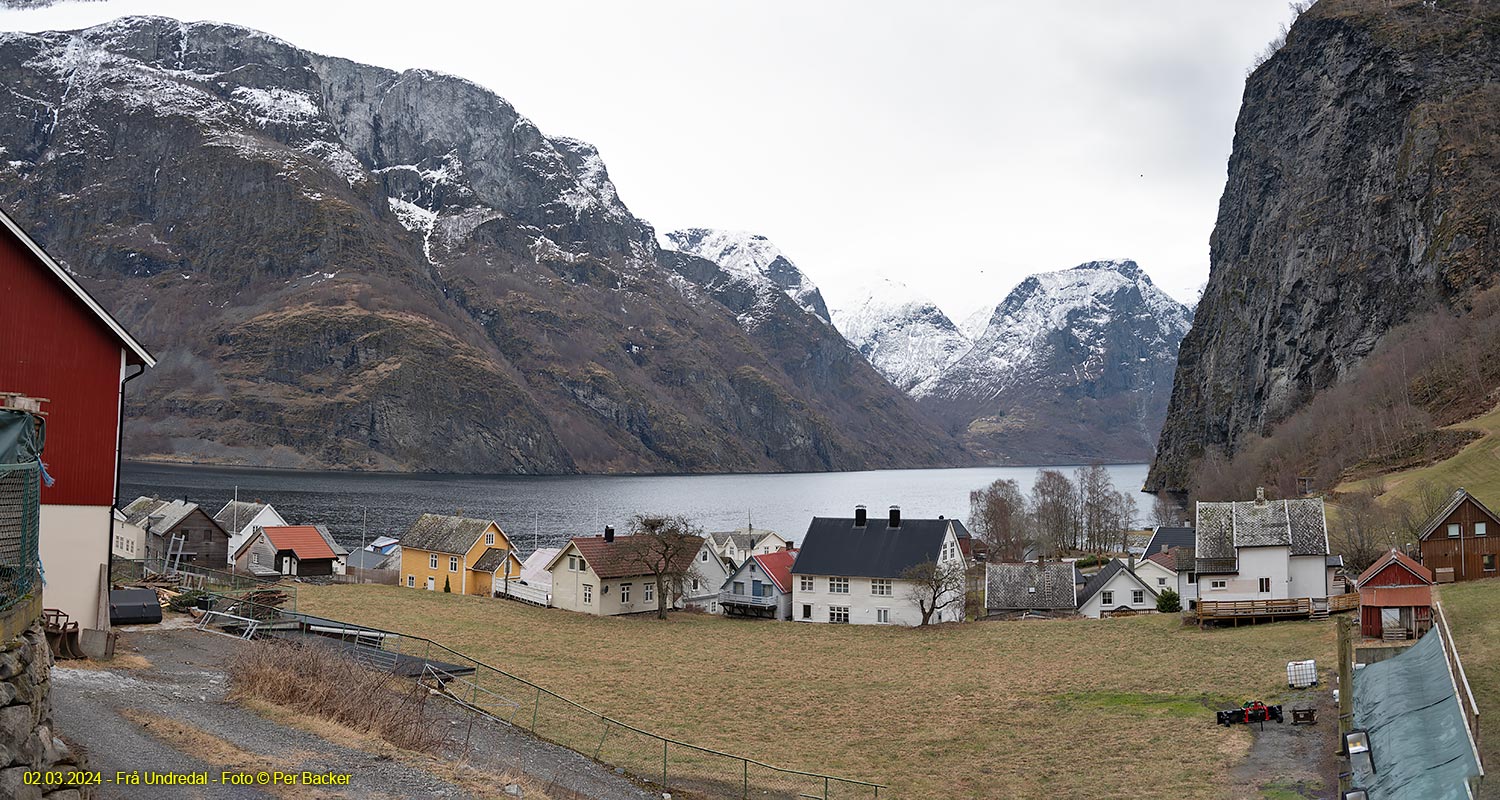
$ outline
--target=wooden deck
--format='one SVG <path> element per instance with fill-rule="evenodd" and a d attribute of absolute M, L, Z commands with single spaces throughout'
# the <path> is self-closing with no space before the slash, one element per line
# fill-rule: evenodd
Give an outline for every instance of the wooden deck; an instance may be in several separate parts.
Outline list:
<path fill-rule="evenodd" d="M 1336 595 L 1331 595 L 1328 599 L 1328 609 L 1330 613 L 1337 613 L 1345 611 L 1354 610 L 1359 607 L 1359 596 L 1358 592 L 1349 592 Z"/>
<path fill-rule="evenodd" d="M 1241 621 L 1253 622 L 1258 620 L 1279 619 L 1312 618 L 1314 609 L 1312 599 L 1307 597 L 1265 600 L 1216 601 L 1199 601 L 1196 610 L 1197 620 L 1201 626 L 1206 622 L 1231 621 L 1236 625 Z"/>

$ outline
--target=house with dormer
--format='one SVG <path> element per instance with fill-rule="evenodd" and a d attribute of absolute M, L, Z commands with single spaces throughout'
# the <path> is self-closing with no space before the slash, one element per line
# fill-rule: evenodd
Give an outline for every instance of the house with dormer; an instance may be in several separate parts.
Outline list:
<path fill-rule="evenodd" d="M 1197 502 L 1194 556 L 1196 589 L 1199 602 L 1242 600 L 1281 600 L 1305 598 L 1323 602 L 1332 592 L 1335 573 L 1342 561 L 1330 555 L 1324 506 L 1321 497 L 1269 501 L 1260 488 L 1254 501 Z"/>

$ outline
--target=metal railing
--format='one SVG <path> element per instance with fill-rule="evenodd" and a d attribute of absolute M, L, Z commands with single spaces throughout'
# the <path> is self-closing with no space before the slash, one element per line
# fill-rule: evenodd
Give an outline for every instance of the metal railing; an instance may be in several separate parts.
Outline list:
<path fill-rule="evenodd" d="M 300 634 L 322 636 L 340 643 L 354 660 L 369 668 L 409 677 L 445 697 L 467 712 L 522 730 L 658 786 L 664 791 L 679 791 L 706 797 L 778 800 L 878 800 L 888 788 L 882 784 L 787 768 L 653 733 L 588 708 L 557 693 L 426 638 L 268 607 L 260 608 L 241 598 L 213 597 L 214 608 L 257 621 L 257 635 L 272 637 Z M 231 635 L 237 635 L 244 624 L 225 617 Z"/>
<path fill-rule="evenodd" d="M 0 612 L 6 611 L 27 599 L 38 586 L 41 567 L 39 555 L 39 504 L 41 472 L 39 461 L 24 463 L 0 464 Z"/>
<path fill-rule="evenodd" d="M 115 557 L 111 563 L 111 583 L 124 584 L 144 581 L 152 577 L 172 574 L 179 582 L 179 586 L 184 590 L 192 589 L 227 597 L 241 597 L 258 591 L 273 589 L 287 596 L 291 609 L 296 610 L 297 583 L 285 580 L 266 580 L 247 575 L 197 566 L 170 570 L 164 558 L 126 560 Z"/>

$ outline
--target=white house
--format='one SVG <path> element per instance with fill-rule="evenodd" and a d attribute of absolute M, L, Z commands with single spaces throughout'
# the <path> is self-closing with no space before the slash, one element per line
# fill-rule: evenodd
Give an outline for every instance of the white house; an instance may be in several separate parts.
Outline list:
<path fill-rule="evenodd" d="M 1178 578 L 1174 555 L 1168 551 L 1158 551 L 1149 557 L 1136 561 L 1134 565 L 1135 574 L 1157 594 L 1165 590 L 1177 590 Z"/>
<path fill-rule="evenodd" d="M 731 574 L 723 584 L 723 589 L 719 593 L 719 606 L 726 615 L 760 616 L 780 620 L 791 620 L 792 596 L 792 580 L 791 569 L 797 557 L 797 550 L 784 550 L 773 553 L 754 555 Z"/>
<path fill-rule="evenodd" d="M 922 622 L 921 611 L 913 592 L 918 584 L 903 577 L 910 568 L 927 563 L 964 570 L 965 560 L 951 519 L 901 519 L 899 509 L 893 506 L 887 519 L 869 519 L 861 505 L 853 518 L 813 518 L 792 568 L 792 613 L 798 622 L 865 624 L 918 625 Z M 951 600 L 932 617 L 932 622 L 963 621 L 962 586 L 939 597 L 939 605 Z"/>
<path fill-rule="evenodd" d="M 1119 559 L 1112 559 L 1079 590 L 1077 598 L 1078 606 L 1077 613 L 1081 616 L 1096 618 L 1122 614 L 1150 612 L 1155 610 L 1158 593 Z"/>
<path fill-rule="evenodd" d="M 115 520 L 111 550 L 114 557 L 118 559 L 133 560 L 141 560 L 146 558 L 146 535 L 145 530 L 142 526 L 131 523 L 126 515 L 119 508 L 113 511 Z"/>
<path fill-rule="evenodd" d="M 1323 502 L 1318 497 L 1273 501 L 1265 499 L 1263 489 L 1258 489 L 1255 501 L 1198 502 L 1194 557 L 1198 600 L 1204 601 L 1261 600 L 1300 598 L 1323 600 L 1329 596 L 1339 559 L 1330 556 Z"/>
<path fill-rule="evenodd" d="M 783 550 L 790 546 L 790 542 L 773 531 L 747 528 L 731 531 L 706 533 L 705 537 L 716 555 L 729 561 L 731 570 L 741 565 L 751 556 L 771 553 Z"/>
<path fill-rule="evenodd" d="M 682 602 L 683 606 L 715 614 L 721 613 L 719 593 L 734 568 L 726 559 L 719 557 L 706 537 L 695 558 L 692 567 L 684 583 Z"/>
<path fill-rule="evenodd" d="M 257 528 L 270 527 L 284 527 L 290 525 L 270 504 L 255 502 L 232 500 L 223 507 L 212 519 L 229 535 L 228 551 L 230 564 L 234 562 L 234 557 Z"/>
<path fill-rule="evenodd" d="M 634 541 L 634 536 L 615 536 L 613 527 L 606 527 L 604 536 L 573 537 L 548 563 L 547 570 L 551 575 L 551 603 L 553 607 L 601 616 L 605 616 L 656 611 L 659 606 L 656 579 L 642 564 L 642 551 Z M 700 554 L 704 552 L 704 540 L 700 537 L 687 537 L 695 540 L 693 549 L 682 551 L 667 572 L 692 576 Z M 686 587 L 667 586 L 666 590 L 674 595 L 665 602 L 668 608 L 681 607 Z"/>

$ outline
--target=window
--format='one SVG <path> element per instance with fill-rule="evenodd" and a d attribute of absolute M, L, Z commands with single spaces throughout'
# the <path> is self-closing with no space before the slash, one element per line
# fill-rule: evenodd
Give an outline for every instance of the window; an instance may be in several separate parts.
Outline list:
<path fill-rule="evenodd" d="M 1267 593 L 1271 591 L 1271 579 L 1268 577 L 1261 577 L 1258 581 L 1258 591 L 1262 593 Z"/>
<path fill-rule="evenodd" d="M 495 543 L 495 535 L 493 531 L 487 531 L 485 535 L 485 542 L 486 546 L 493 546 Z"/>
<path fill-rule="evenodd" d="M 438 558 L 437 554 L 433 553 L 429 556 L 429 565 L 430 569 L 438 569 Z"/>
<path fill-rule="evenodd" d="M 1487 523 L 1483 522 L 1476 522 L 1474 526 L 1474 536 L 1479 537 L 1486 536 L 1487 532 Z"/>
<path fill-rule="evenodd" d="M 1163 587 L 1166 586 L 1166 578 L 1162 577 L 1158 577 L 1158 585 Z"/>
<path fill-rule="evenodd" d="M 1113 604 L 1113 591 L 1103 591 L 1101 594 L 1101 605 L 1106 606 Z"/>
<path fill-rule="evenodd" d="M 1191 571 L 1187 573 L 1187 579 L 1186 581 L 1188 585 L 1193 585 L 1197 583 L 1196 573 Z"/>
<path fill-rule="evenodd" d="M 622 583 L 620 586 L 619 602 L 624 603 L 630 603 L 630 598 L 632 584 L 628 583 Z"/>
<path fill-rule="evenodd" d="M 812 604 L 802 604 L 802 619 L 812 619 Z"/>
<path fill-rule="evenodd" d="M 582 602 L 586 604 L 591 604 L 593 599 L 593 586 L 590 584 L 582 584 Z"/>
<path fill-rule="evenodd" d="M 1496 571 L 1496 558 L 1495 554 L 1483 554 L 1482 559 L 1483 571 Z"/>
<path fill-rule="evenodd" d="M 849 623 L 849 608 L 845 606 L 830 606 L 829 611 L 829 623 L 845 624 Z"/>
<path fill-rule="evenodd" d="M 878 596 L 892 596 L 892 583 L 890 579 L 873 579 L 871 583 L 871 594 Z"/>
<path fill-rule="evenodd" d="M 1210 587 L 1213 590 L 1221 590 L 1226 588 L 1227 584 L 1227 580 L 1212 580 Z"/>
<path fill-rule="evenodd" d="M 799 587 L 801 591 L 813 591 L 813 578 L 806 576 L 802 576 L 799 580 L 800 585 Z"/>
<path fill-rule="evenodd" d="M 407 576 L 407 580 L 406 584 L 408 588 L 414 588 L 415 584 L 415 577 L 412 573 Z"/>
<path fill-rule="evenodd" d="M 700 561 L 705 562 L 708 560 L 708 554 L 707 549 L 700 551 Z"/>
<path fill-rule="evenodd" d="M 261 562 L 260 558 L 262 554 L 258 553 L 252 553 L 252 564 L 259 565 Z"/>
<path fill-rule="evenodd" d="M 450 572 L 458 572 L 459 558 L 456 556 L 450 556 L 449 564 L 449 568 Z"/>
<path fill-rule="evenodd" d="M 1132 590 L 1132 605 L 1142 605 L 1145 601 L 1144 594 L 1144 590 Z"/>
<path fill-rule="evenodd" d="M 889 613 L 889 609 L 876 609 L 876 619 L 877 623 L 887 624 L 890 622 Z"/>
<path fill-rule="evenodd" d="M 849 591 L 849 583 L 848 578 L 843 578 L 829 578 L 829 586 L 828 591 L 831 593 L 842 593 L 847 594 Z"/>
<path fill-rule="evenodd" d="M 735 581 L 733 584 L 733 594 L 740 595 L 745 595 L 745 585 L 743 581 Z"/>
<path fill-rule="evenodd" d="M 700 588 L 700 583 L 698 578 L 694 578 L 692 582 L 692 589 L 697 592 Z"/>
<path fill-rule="evenodd" d="M 570 556 L 568 560 L 568 569 L 571 571 L 578 571 L 578 560 L 575 556 Z"/>
<path fill-rule="evenodd" d="M 655 588 L 654 584 L 649 583 L 644 585 L 643 590 L 643 600 L 648 603 L 653 602 Z"/>
<path fill-rule="evenodd" d="M 1447 525 L 1447 535 L 1451 538 L 1457 538 L 1461 536 L 1461 525 L 1456 523 Z"/>

